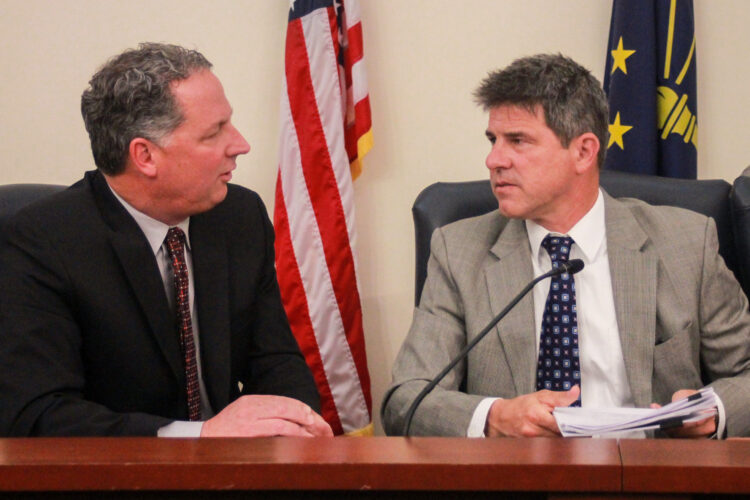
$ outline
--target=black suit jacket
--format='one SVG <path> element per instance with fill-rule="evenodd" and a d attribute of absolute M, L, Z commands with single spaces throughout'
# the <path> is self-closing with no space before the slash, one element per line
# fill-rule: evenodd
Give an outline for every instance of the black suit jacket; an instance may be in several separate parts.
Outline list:
<path fill-rule="evenodd" d="M 170 310 L 156 261 L 142 230 L 112 194 L 101 174 L 89 171 L 84 179 L 65 191 L 21 211 L 9 224 L 8 242 L 0 259 L 0 435 L 154 435 L 157 429 L 175 420 L 187 420 L 185 384 L 175 319 Z M 310 372 L 291 333 L 280 299 L 274 264 L 273 230 L 260 197 L 250 190 L 230 185 L 226 199 L 213 210 L 191 217 L 190 230 L 203 377 L 212 408 L 217 412 L 242 394 L 275 394 L 298 398 L 319 412 L 319 397 Z"/>

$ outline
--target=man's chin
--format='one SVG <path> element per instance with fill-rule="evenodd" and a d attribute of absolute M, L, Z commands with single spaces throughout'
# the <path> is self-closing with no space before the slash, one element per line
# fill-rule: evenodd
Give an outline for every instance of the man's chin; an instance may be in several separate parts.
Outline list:
<path fill-rule="evenodd" d="M 205 199 L 203 203 L 196 207 L 194 214 L 202 213 L 208 211 L 212 209 L 221 203 L 225 200 L 228 193 L 227 183 L 221 182 L 215 188 L 211 194 L 209 198 Z"/>
<path fill-rule="evenodd" d="M 499 210 L 502 215 L 507 218 L 514 219 L 525 219 L 527 214 L 522 208 L 509 203 L 503 203 L 503 201 L 499 201 L 498 204 Z"/>
<path fill-rule="evenodd" d="M 224 201 L 228 193 L 228 182 L 222 182 L 217 188 L 212 197 L 212 201 L 215 201 L 214 206 Z"/>

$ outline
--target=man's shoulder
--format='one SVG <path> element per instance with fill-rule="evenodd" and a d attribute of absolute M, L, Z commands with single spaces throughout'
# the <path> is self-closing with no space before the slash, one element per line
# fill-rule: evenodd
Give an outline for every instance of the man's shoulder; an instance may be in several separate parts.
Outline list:
<path fill-rule="evenodd" d="M 432 234 L 430 246 L 431 254 L 441 259 L 448 259 L 454 266 L 459 265 L 474 271 L 481 269 L 484 263 L 488 258 L 491 262 L 496 259 L 493 250 L 500 240 L 511 246 L 523 243 L 517 239 L 526 234 L 521 221 L 507 219 L 499 213 L 499 209 L 480 216 L 462 219 L 436 229 Z"/>
<path fill-rule="evenodd" d="M 463 234 L 470 234 L 478 232 L 501 231 L 507 223 L 508 219 L 501 215 L 499 210 L 493 210 L 485 214 L 480 215 L 457 220 L 441 227 L 444 232 L 458 235 Z"/>
<path fill-rule="evenodd" d="M 715 228 L 713 232 L 714 236 L 708 231 L 715 226 L 710 218 L 705 215 L 687 209 L 671 206 L 652 205 L 640 200 L 625 198 L 620 198 L 610 202 L 606 207 L 607 232 L 613 231 L 620 234 L 620 238 L 638 239 L 645 236 L 653 247 L 666 255 L 674 253 L 684 253 L 686 249 L 693 249 L 702 248 L 706 243 L 706 237 L 716 237 Z"/>
<path fill-rule="evenodd" d="M 454 241 L 466 244 L 488 247 L 492 245 L 497 239 L 508 223 L 509 219 L 501 215 L 499 210 L 494 210 L 488 213 L 455 221 L 439 228 L 445 241 Z"/>
<path fill-rule="evenodd" d="M 256 192 L 244 187 L 230 184 L 225 199 L 208 211 L 191 216 L 191 238 L 211 239 L 222 238 L 228 245 L 237 245 L 244 247 L 264 244 L 273 239 L 273 228 L 264 203 Z"/>
<path fill-rule="evenodd" d="M 227 184 L 227 195 L 222 205 L 228 205 L 232 207 L 243 206 L 249 209 L 257 209 L 259 205 L 263 205 L 260 196 L 254 191 L 246 187 L 234 184 Z"/>
<path fill-rule="evenodd" d="M 670 232 L 677 229 L 689 227 L 704 228 L 708 218 L 706 215 L 687 209 L 679 207 L 663 205 L 653 205 L 641 200 L 633 198 L 612 198 L 612 206 L 619 207 L 626 210 L 646 229 L 651 228 L 655 230 Z"/>
<path fill-rule="evenodd" d="M 253 219 L 260 217 L 264 218 L 268 216 L 264 203 L 258 194 L 254 191 L 245 187 L 233 184 L 227 184 L 227 195 L 223 201 L 208 211 L 194 217 L 201 217 L 225 219 L 233 220 L 250 218 Z"/>

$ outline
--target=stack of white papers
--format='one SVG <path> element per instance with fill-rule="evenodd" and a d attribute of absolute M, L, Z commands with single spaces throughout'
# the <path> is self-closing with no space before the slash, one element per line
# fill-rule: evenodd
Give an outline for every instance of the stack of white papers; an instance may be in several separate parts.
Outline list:
<path fill-rule="evenodd" d="M 554 409 L 553 413 L 563 437 L 586 437 L 597 436 L 628 431 L 638 431 L 652 429 L 666 429 L 680 426 L 684 423 L 702 420 L 716 414 L 716 395 L 711 387 L 702 390 L 684 399 L 678 400 L 657 409 L 635 408 L 610 408 L 604 409 L 573 407 L 558 407 Z"/>

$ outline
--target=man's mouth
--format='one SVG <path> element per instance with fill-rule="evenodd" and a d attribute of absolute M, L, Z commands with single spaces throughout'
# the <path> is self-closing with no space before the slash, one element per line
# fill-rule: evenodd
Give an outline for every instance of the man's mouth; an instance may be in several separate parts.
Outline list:
<path fill-rule="evenodd" d="M 221 178 L 226 181 L 228 182 L 229 181 L 232 179 L 232 174 L 233 170 L 237 167 L 234 167 L 229 170 L 221 174 L 220 177 Z"/>

